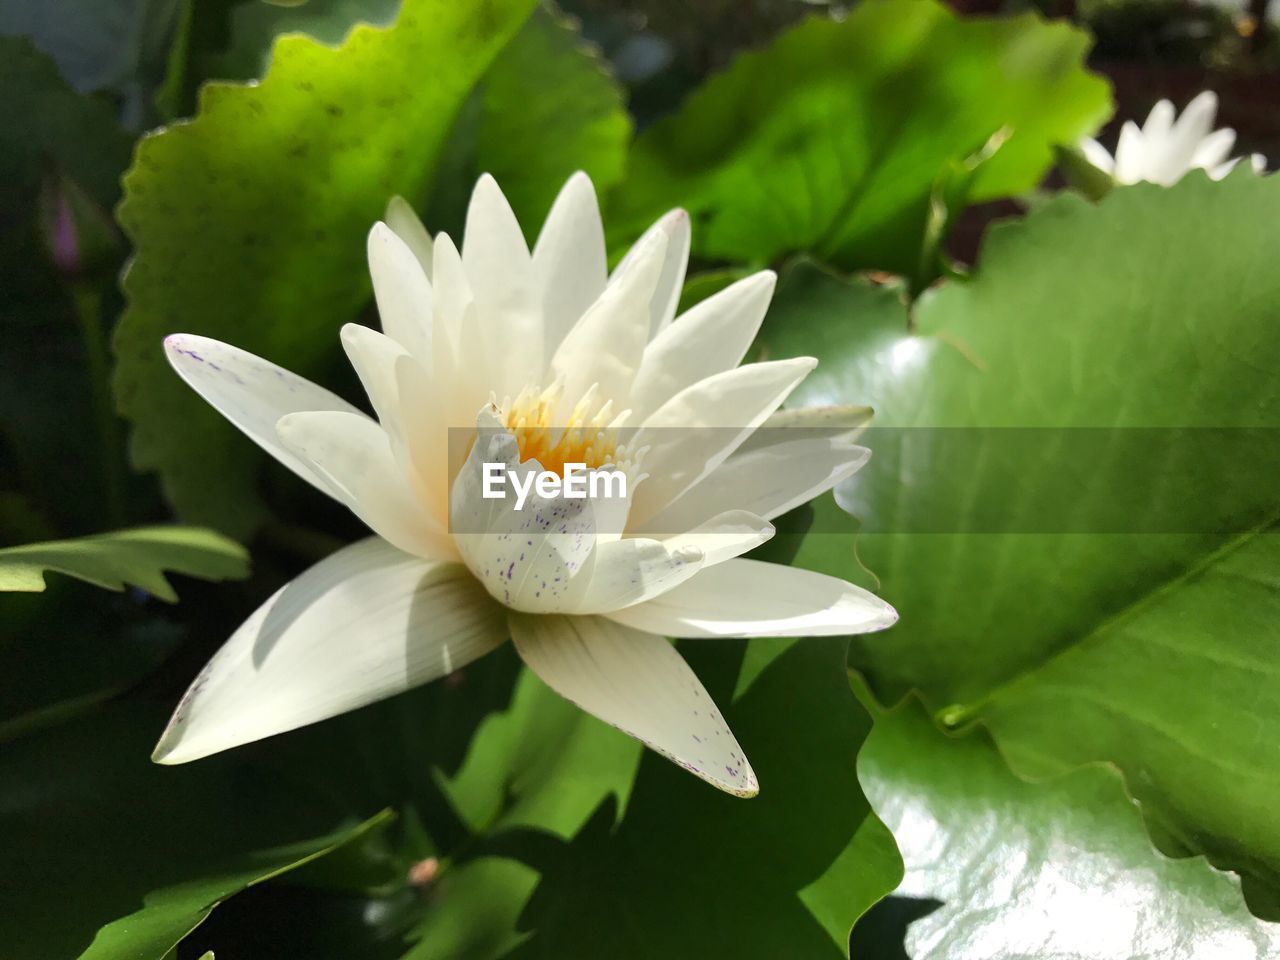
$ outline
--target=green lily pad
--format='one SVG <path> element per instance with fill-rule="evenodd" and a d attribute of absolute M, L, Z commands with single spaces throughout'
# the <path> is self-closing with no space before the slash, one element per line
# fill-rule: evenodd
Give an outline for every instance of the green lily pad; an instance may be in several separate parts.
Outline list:
<path fill-rule="evenodd" d="M 870 402 L 877 410 L 870 465 L 838 491 L 842 503 L 864 526 L 856 551 L 903 617 L 894 630 L 854 641 L 850 657 L 887 701 L 917 688 L 943 723 L 986 723 L 1017 771 L 1042 776 L 1100 760 L 1118 765 L 1166 853 L 1198 853 L 1241 872 L 1253 907 L 1266 913 L 1280 870 L 1274 799 L 1280 786 L 1280 694 L 1274 681 L 1280 607 L 1280 498 L 1275 485 L 1280 419 L 1280 275 L 1272 268 L 1272 225 L 1280 221 L 1280 181 L 1244 172 L 1217 184 L 1193 173 L 1172 189 L 1146 185 L 1115 190 L 1097 206 L 1068 194 L 991 233 L 971 282 L 944 284 L 919 301 L 910 322 L 898 290 L 838 279 L 804 265 L 785 279 L 761 342 L 779 356 L 808 350 L 821 360 L 797 402 Z M 841 538 L 811 539 L 800 562 L 848 576 L 857 565 Z"/>
<path fill-rule="evenodd" d="M 1095 766 L 1043 783 L 1029 783 L 1012 774 L 986 735 L 951 737 L 940 734 L 916 703 L 907 702 L 878 718 L 859 758 L 859 776 L 875 810 L 894 832 L 907 869 L 899 894 L 942 901 L 942 906 L 908 927 L 906 946 L 910 957 L 945 956 L 950 960 L 1011 960 L 1032 957 L 1069 957 L 1073 960 L 1108 960 L 1123 956 L 1186 960 L 1206 956 L 1264 960 L 1280 951 L 1280 927 L 1253 918 L 1242 903 L 1238 880 L 1198 859 L 1171 860 L 1152 849 L 1139 815 L 1114 770 Z"/>

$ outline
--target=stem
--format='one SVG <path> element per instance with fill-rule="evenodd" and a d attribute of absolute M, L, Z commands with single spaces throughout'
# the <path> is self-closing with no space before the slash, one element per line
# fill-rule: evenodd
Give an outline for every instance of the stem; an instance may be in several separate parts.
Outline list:
<path fill-rule="evenodd" d="M 123 464 L 119 455 L 121 450 L 119 425 L 113 408 L 109 379 L 109 358 L 106 334 L 102 324 L 100 295 L 90 282 L 78 281 L 72 285 L 75 310 L 88 370 L 99 443 L 99 456 L 103 479 L 108 525 L 112 529 L 123 525 L 125 517 Z"/>

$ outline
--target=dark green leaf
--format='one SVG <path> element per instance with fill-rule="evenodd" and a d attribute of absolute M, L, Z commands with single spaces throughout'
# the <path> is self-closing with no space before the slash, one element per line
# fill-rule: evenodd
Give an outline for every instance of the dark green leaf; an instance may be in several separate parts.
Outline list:
<path fill-rule="evenodd" d="M 901 874 L 892 843 L 870 814 L 856 780 L 853 762 L 870 722 L 850 693 L 843 666 L 843 642 L 826 639 L 808 641 L 752 640 L 742 657 L 741 641 L 698 641 L 681 647 L 718 703 L 729 704 L 735 687 L 739 694 L 724 713 L 760 778 L 761 794 L 747 801 L 720 794 L 663 759 L 646 752 L 624 814 L 615 828 L 612 807 L 606 804 L 570 845 L 542 864 L 544 876 L 522 921 L 535 932 L 515 956 L 640 956 L 845 957 L 849 928 L 858 915 L 893 887 Z"/>
<path fill-rule="evenodd" d="M 26 36 L 56 61 L 62 75 L 80 92 L 111 91 L 124 102 L 124 113 L 131 119 L 141 120 L 147 107 L 144 101 L 151 88 L 164 75 L 169 46 L 183 15 L 184 0 L 116 0 L 107 4 L 88 0 L 48 0 L 38 3 L 6 3 L 0 6 L 0 34 Z"/>
<path fill-rule="evenodd" d="M 385 816 L 334 831 L 332 809 L 230 757 L 179 768 L 158 767 L 148 762 L 149 747 L 164 718 L 153 710 L 115 707 L 83 720 L 8 744 L 0 755 L 0 792 L 8 799 L 0 816 L 0 864 L 6 878 L 5 908 L 0 913 L 0 936 L 13 960 L 47 960 L 52 957 L 159 960 L 223 899 L 252 884 L 298 866 L 387 822 Z"/>
<path fill-rule="evenodd" d="M 96 409 L 85 329 L 102 321 L 98 286 L 113 284 L 117 260 L 113 258 L 102 273 L 81 279 L 78 302 L 56 265 L 38 227 L 37 204 L 43 186 L 57 184 L 104 216 L 119 196 L 119 175 L 128 163 L 130 144 L 104 99 L 76 94 L 59 75 L 54 63 L 21 38 L 0 37 L 0 114 L 7 119 L 0 127 L 0 224 L 0 324 L 6 332 L 0 346 L 0 487 L 25 499 L 18 516 L 0 516 L 0 536 L 9 541 L 95 529 L 112 523 L 105 518 L 107 473 L 101 460 L 101 446 L 84 429 L 110 416 L 110 409 Z M 97 347 L 102 331 L 95 330 L 91 339 Z"/>

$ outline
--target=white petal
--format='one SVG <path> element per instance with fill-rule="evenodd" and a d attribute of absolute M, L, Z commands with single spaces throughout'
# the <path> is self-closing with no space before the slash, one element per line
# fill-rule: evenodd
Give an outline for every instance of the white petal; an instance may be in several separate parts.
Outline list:
<path fill-rule="evenodd" d="M 513 396 L 540 377 L 544 366 L 543 337 L 540 307 L 536 304 L 531 256 L 516 217 L 494 179 L 486 173 L 477 181 L 468 209 L 461 257 L 476 305 L 476 320 L 484 340 L 484 365 L 476 367 L 475 372 L 485 377 L 488 389 Z"/>
<path fill-rule="evenodd" d="M 1092 138 L 1085 138 L 1080 141 L 1079 146 L 1086 160 L 1095 167 L 1109 174 L 1114 172 L 1115 164 L 1114 159 L 1102 144 Z"/>
<path fill-rule="evenodd" d="M 620 262 L 615 272 L 622 270 L 644 243 L 660 232 L 667 238 L 663 269 L 650 305 L 651 315 L 650 337 L 655 336 L 671 322 L 677 309 L 686 271 L 691 239 L 689 216 L 683 209 L 675 209 L 666 214 L 647 230 Z"/>
<path fill-rule="evenodd" d="M 1163 140 L 1171 130 L 1175 116 L 1175 109 L 1171 101 L 1162 99 L 1154 105 L 1144 123 L 1141 131 L 1144 139 L 1153 148 L 1162 144 Z"/>
<path fill-rule="evenodd" d="M 1226 161 L 1234 145 L 1236 137 L 1235 131 L 1230 128 L 1221 128 L 1201 140 L 1193 152 L 1188 165 L 1192 168 L 1209 169 L 1219 165 Z"/>
<path fill-rule="evenodd" d="M 437 525 L 419 502 L 403 466 L 394 456 L 387 436 L 380 426 L 362 414 L 334 412 L 302 412 L 283 416 L 276 427 L 282 443 L 326 477 L 343 502 L 373 530 L 399 549 L 429 559 L 457 561 L 457 554 L 445 529 Z"/>
<path fill-rule="evenodd" d="M 1205 90 L 1191 100 L 1173 125 L 1170 135 L 1171 142 L 1178 144 L 1179 152 L 1187 154 L 1194 145 L 1207 137 L 1212 129 L 1218 105 L 1218 99 L 1215 93 Z"/>
<path fill-rule="evenodd" d="M 433 269 L 433 244 L 429 233 L 412 207 L 403 197 L 393 196 L 388 204 L 385 217 L 385 222 L 413 253 L 428 280 L 432 279 Z"/>
<path fill-rule="evenodd" d="M 705 378 L 738 366 L 754 339 L 766 312 L 776 284 L 776 273 L 765 270 L 739 281 L 696 305 L 659 333 L 646 348 L 633 387 L 629 406 L 640 421 L 681 390 Z"/>
<path fill-rule="evenodd" d="M 386 224 L 381 222 L 374 225 L 368 236 L 368 259 L 378 310 L 384 333 L 425 364 L 431 363 L 432 315 L 432 289 L 429 281 L 413 252 Z"/>
<path fill-rule="evenodd" d="M 462 330 L 474 324 L 475 309 L 473 293 L 459 254 L 452 240 L 447 234 L 441 233 L 436 238 L 433 247 L 433 270 L 432 277 L 434 316 L 437 347 L 442 339 L 449 343 L 454 356 L 461 363 L 460 343 Z"/>
<path fill-rule="evenodd" d="M 618 407 L 629 408 L 630 388 L 640 364 L 649 335 L 649 305 L 662 270 L 667 242 L 666 235 L 660 231 L 650 234 L 637 245 L 627 263 L 618 269 L 601 296 L 580 319 L 556 350 L 550 365 L 552 377 L 564 377 L 561 417 L 565 416 L 593 384 L 598 385 L 601 397 L 613 400 Z M 560 419 L 555 426 L 566 426 L 566 419 Z"/>
<path fill-rule="evenodd" d="M 703 522 L 728 506 L 772 519 L 819 496 L 856 472 L 870 458 L 870 451 L 854 444 L 848 436 L 807 436 L 805 430 L 797 430 L 795 439 L 782 439 L 783 431 L 774 431 L 777 442 L 737 452 L 658 514 L 636 528 L 634 532 L 661 535 L 689 528 Z"/>
<path fill-rule="evenodd" d="M 592 614 L 612 611 L 661 593 L 688 579 L 704 565 L 705 557 L 701 550 L 692 545 L 682 545 L 673 549 L 660 540 L 629 538 L 597 543 L 589 564 L 582 574 L 584 589 L 575 592 L 574 600 L 566 610 L 571 613 Z"/>
<path fill-rule="evenodd" d="M 775 530 L 774 526 L 762 517 L 745 510 L 735 509 L 720 513 L 684 532 L 667 538 L 662 541 L 669 550 L 692 546 L 704 554 L 704 566 L 712 566 L 737 557 L 763 544 L 773 537 Z"/>
<path fill-rule="evenodd" d="M 897 621 L 897 613 L 879 597 L 839 579 L 801 569 L 745 559 L 734 559 L 703 570 L 690 580 L 652 600 L 606 615 L 612 620 L 648 632 L 677 637 L 829 636 L 857 634 L 883 630 Z"/>
<path fill-rule="evenodd" d="M 1126 121 L 1122 126 L 1118 140 L 1115 155 L 1115 167 L 1114 174 L 1117 181 L 1123 184 L 1135 184 L 1144 179 L 1146 164 L 1146 147 L 1141 130 L 1131 121 Z"/>
<path fill-rule="evenodd" d="M 404 429 L 401 416 L 401 405 L 395 375 L 395 364 L 398 358 L 409 356 L 404 348 L 390 337 L 357 323 L 348 323 L 342 328 L 341 339 L 344 349 L 368 396 L 380 423 L 397 449 L 404 448 Z"/>
<path fill-rule="evenodd" d="M 608 276 L 604 233 L 594 186 L 586 174 L 580 171 L 571 176 L 557 196 L 536 242 L 532 256 L 533 272 L 540 287 L 547 355 L 551 355 L 570 330 L 604 291 Z"/>
<path fill-rule="evenodd" d="M 741 452 L 795 439 L 800 436 L 830 438 L 842 437 L 852 442 L 864 432 L 874 417 L 874 409 L 865 405 L 829 405 L 825 406 L 799 407 L 781 409 L 770 415 L 765 421 L 739 448 Z M 797 433 L 786 431 L 803 431 Z"/>
<path fill-rule="evenodd" d="M 666 539 L 631 538 L 599 543 L 583 576 L 586 580 L 585 588 L 572 604 L 571 612 L 583 614 L 606 613 L 656 597 L 689 579 L 705 566 L 723 562 L 754 549 L 772 537 L 775 529 L 767 521 L 744 511 L 728 511 L 714 517 L 694 529 Z"/>
<path fill-rule="evenodd" d="M 277 421 L 286 414 L 309 410 L 341 411 L 362 415 L 356 408 L 336 395 L 272 363 L 240 349 L 205 337 L 175 333 L 165 339 L 166 356 L 178 375 L 220 413 L 275 459 L 327 494 L 337 496 L 327 481 L 281 443 L 275 429 Z"/>
<path fill-rule="evenodd" d="M 279 590 L 242 625 L 207 664 L 181 700 L 152 757 L 159 763 L 182 763 L 347 712 L 450 673 L 499 645 L 507 635 L 502 611 L 459 565 L 430 562 L 406 555 L 375 537 L 339 550 Z"/>
<path fill-rule="evenodd" d="M 642 469 L 650 475 L 633 493 L 630 522 L 636 529 L 722 463 L 783 401 L 816 364 L 815 359 L 803 357 L 742 366 L 710 377 L 676 394 L 645 421 L 630 443 L 632 449 L 650 448 L 641 461 Z"/>
<path fill-rule="evenodd" d="M 662 637 L 631 630 L 597 617 L 543 617 L 512 615 L 510 619 L 512 638 L 523 660 L 548 686 L 574 704 L 619 729 L 718 788 L 741 797 L 755 796 L 759 789 L 757 779 L 741 749 L 713 701 L 674 647 Z"/>
<path fill-rule="evenodd" d="M 450 528 L 458 550 L 475 577 L 505 606 L 530 612 L 557 612 L 571 609 L 577 593 L 586 583 L 578 576 L 586 567 L 596 546 L 594 517 L 589 499 L 543 498 L 532 489 L 521 507 L 509 487 L 504 488 L 505 496 L 496 499 L 484 497 L 484 464 L 496 464 L 524 479 L 542 469 L 535 459 L 521 464 L 516 441 L 491 411 L 482 411 L 470 454 L 454 480 L 450 502 Z"/>
<path fill-rule="evenodd" d="M 405 356 L 396 359 L 394 373 L 400 406 L 399 417 L 404 426 L 408 456 L 417 480 L 415 489 L 424 508 L 440 527 L 447 529 L 451 463 L 460 463 L 466 456 L 465 444 L 470 441 L 475 428 L 451 424 L 474 422 L 474 411 L 483 401 L 478 395 L 479 391 L 467 391 L 458 386 L 444 391 L 447 385 L 429 377 L 413 358 Z M 471 414 L 462 418 L 460 401 L 471 402 Z"/>

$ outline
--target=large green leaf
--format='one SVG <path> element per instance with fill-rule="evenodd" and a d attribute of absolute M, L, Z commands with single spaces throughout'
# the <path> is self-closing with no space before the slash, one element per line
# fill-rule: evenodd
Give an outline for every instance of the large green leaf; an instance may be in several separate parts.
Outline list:
<path fill-rule="evenodd" d="M 598 51 L 584 41 L 573 22 L 548 6 L 536 12 L 496 59 L 454 130 L 445 170 L 437 181 L 429 210 L 429 226 L 458 236 L 464 221 L 466 200 L 477 177 L 486 171 L 498 179 L 531 243 L 564 181 L 576 170 L 587 171 L 601 195 L 622 177 L 632 125 L 623 103 L 623 93 Z"/>
<path fill-rule="evenodd" d="M 896 291 L 837 280 L 804 266 L 785 280 L 763 342 L 779 356 L 808 349 L 823 361 L 800 399 L 870 401 L 879 411 L 870 465 L 839 492 L 845 506 L 866 525 L 857 550 L 903 618 L 888 634 L 856 640 L 850 656 L 886 698 L 917 687 L 946 723 L 984 720 L 1019 771 L 1046 775 L 1099 759 L 1119 765 L 1166 852 L 1201 852 L 1242 872 L 1252 898 L 1280 875 L 1274 799 L 1280 786 L 1280 686 L 1276 682 L 1280 497 L 1275 484 L 1280 418 L 1280 279 L 1271 258 L 1280 218 L 1280 180 L 1241 173 L 1217 184 L 1195 173 L 1171 189 L 1144 185 L 1115 191 L 1097 207 L 1068 195 L 991 234 L 972 282 L 945 285 L 918 303 L 913 334 Z M 854 563 L 832 537 L 828 552 L 812 551 L 801 561 L 847 575 Z"/>
<path fill-rule="evenodd" d="M 168 570 L 209 580 L 238 579 L 248 575 L 248 555 L 242 546 L 212 531 L 199 528 L 162 526 L 131 529 L 78 539 L 21 545 L 0 550 L 0 591 L 44 591 L 46 570 L 62 573 L 111 590 L 123 590 L 126 584 L 135 585 L 166 601 L 177 602 L 177 596 L 163 574 Z"/>
<path fill-rule="evenodd" d="M 245 533 L 255 521 L 255 473 L 263 457 L 168 371 L 161 347 L 162 336 L 179 329 L 226 340 L 309 375 L 338 349 L 338 329 L 367 301 L 369 285 L 364 265 L 364 236 L 393 193 L 422 198 L 455 113 L 489 63 L 531 9 L 533 0 L 494 0 L 477 6 L 436 0 L 407 0 L 393 28 L 356 27 L 337 50 L 296 34 L 277 40 L 268 74 L 256 85 L 207 84 L 194 120 L 165 128 L 140 142 L 117 216 L 137 251 L 122 284 L 129 304 L 116 332 L 118 404 L 134 425 L 133 456 L 139 469 L 159 469 L 166 492 L 183 517 L 235 533 Z"/>
<path fill-rule="evenodd" d="M 870 812 L 856 780 L 855 757 L 870 721 L 850 693 L 843 665 L 844 643 L 833 638 L 807 641 L 755 640 L 744 648 L 741 641 L 696 641 L 681 648 L 724 711 L 761 781 L 761 795 L 746 801 L 719 793 L 658 756 L 646 752 L 622 819 L 615 825 L 614 807 L 606 804 L 566 848 L 539 860 L 544 875 L 521 922 L 533 932 L 514 956 L 713 957 L 846 957 L 849 929 L 859 914 L 895 886 L 901 872 L 895 850 Z"/>
<path fill-rule="evenodd" d="M 962 19 L 935 0 L 866 0 L 841 22 L 816 17 L 785 33 L 767 50 L 745 54 L 693 94 L 678 113 L 653 125 L 636 141 L 628 179 L 610 203 L 611 225 L 619 237 L 633 234 L 664 209 L 680 203 L 695 217 L 694 250 L 708 257 L 767 261 L 790 251 L 810 251 L 839 265 L 916 271 L 923 244 L 930 197 L 939 179 L 1002 131 L 1012 134 L 980 171 L 969 189 L 974 203 L 1032 188 L 1051 163 L 1053 144 L 1073 142 L 1105 120 L 1110 108 L 1106 83 L 1082 69 L 1088 37 L 1066 24 L 1048 24 L 1031 14 L 1001 19 Z"/>
<path fill-rule="evenodd" d="M 335 830 L 331 808 L 231 757 L 181 768 L 151 765 L 147 748 L 164 719 L 153 710 L 113 707 L 90 718 L 8 744 L 0 755 L 0 791 L 7 800 L 0 814 L 0 861 L 6 880 L 0 932 L 8 958 L 27 960 L 80 956 L 97 960 L 159 960 L 220 902 L 249 885 L 302 865 L 386 822 L 384 817 Z"/>
<path fill-rule="evenodd" d="M 878 719 L 859 757 L 859 776 L 876 812 L 892 828 L 907 869 L 899 894 L 942 900 L 943 905 L 908 928 L 907 949 L 912 957 L 946 956 L 947 960 L 1005 960 L 1058 957 L 1074 960 L 1113 960 L 1118 957 L 1156 957 L 1167 960 L 1215 957 L 1264 960 L 1280 952 L 1280 927 L 1254 919 L 1242 904 L 1238 881 L 1199 860 L 1170 860 L 1152 849 L 1138 813 L 1113 770 L 1093 766 L 1044 783 L 1029 783 L 1012 774 L 985 735 L 951 738 L 940 734 L 917 704 L 908 702 Z"/>

